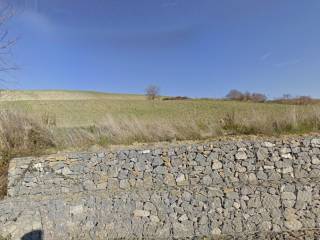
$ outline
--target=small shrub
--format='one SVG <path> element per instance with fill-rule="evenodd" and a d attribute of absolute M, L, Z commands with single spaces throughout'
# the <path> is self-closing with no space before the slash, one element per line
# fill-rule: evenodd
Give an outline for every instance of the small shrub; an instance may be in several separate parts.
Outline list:
<path fill-rule="evenodd" d="M 272 102 L 280 104 L 295 105 L 308 105 L 317 104 L 319 101 L 316 99 L 311 98 L 313 97 L 305 96 L 295 97 L 293 98 L 289 96 L 291 95 L 284 95 L 283 97 L 272 101 Z"/>
<path fill-rule="evenodd" d="M 177 96 L 175 97 L 166 97 L 161 100 L 167 101 L 174 100 L 190 100 L 191 98 L 184 96 Z"/>

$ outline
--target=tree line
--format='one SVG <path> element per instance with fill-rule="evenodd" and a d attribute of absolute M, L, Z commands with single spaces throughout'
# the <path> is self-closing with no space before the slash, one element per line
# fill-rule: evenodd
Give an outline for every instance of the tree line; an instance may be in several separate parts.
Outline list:
<path fill-rule="evenodd" d="M 234 89 L 233 89 L 229 91 L 229 92 L 225 97 L 224 99 L 236 101 L 255 102 L 263 103 L 264 102 L 270 102 L 282 104 L 303 105 L 313 104 L 319 102 L 317 99 L 313 99 L 312 97 L 308 96 L 298 96 L 294 97 L 289 94 L 283 94 L 283 96 L 279 98 L 271 100 L 268 100 L 267 96 L 265 94 L 257 92 L 253 92 L 253 93 L 246 91 L 247 92 L 242 92 L 238 90 Z M 154 100 L 160 97 L 160 90 L 159 86 L 155 85 L 149 85 L 145 90 L 145 94 L 148 100 Z M 161 99 L 164 100 L 188 100 L 192 98 L 187 97 L 177 96 L 173 96 L 175 97 L 165 97 Z"/>

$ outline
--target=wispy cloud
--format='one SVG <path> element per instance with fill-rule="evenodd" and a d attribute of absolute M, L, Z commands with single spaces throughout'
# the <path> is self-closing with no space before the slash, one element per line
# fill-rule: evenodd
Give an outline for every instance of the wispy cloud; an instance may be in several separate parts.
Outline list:
<path fill-rule="evenodd" d="M 38 12 L 32 11 L 26 11 L 20 16 L 22 22 L 35 30 L 36 30 L 43 33 L 50 33 L 53 31 L 54 27 L 53 23 L 49 20 L 49 18 L 45 16 L 45 15 Z"/>
<path fill-rule="evenodd" d="M 274 66 L 279 68 L 284 67 L 285 67 L 298 64 L 299 63 L 303 60 L 299 59 L 291 59 L 293 60 L 289 60 L 287 61 L 281 62 L 274 64 Z"/>
<path fill-rule="evenodd" d="M 168 1 L 164 1 L 162 4 L 162 7 L 167 8 L 174 7 L 178 5 L 178 2 L 175 0 L 166 0 Z"/>
<path fill-rule="evenodd" d="M 103 41 L 108 43 L 114 47 L 119 48 L 132 48 L 147 49 L 154 48 L 175 47 L 187 42 L 191 41 L 195 39 L 201 35 L 201 29 L 199 26 L 195 26 L 191 25 L 193 26 L 188 26 L 174 29 L 170 29 L 152 32 L 130 32 L 114 33 L 106 35 Z"/>
<path fill-rule="evenodd" d="M 32 30 L 43 33 L 52 33 L 54 30 L 55 26 L 47 14 L 44 13 L 39 10 L 39 5 L 38 0 L 34 0 L 36 1 L 25 2 L 23 1 L 16 5 L 15 8 L 17 11 L 17 17 L 14 19 L 18 21 L 19 25 L 20 24 L 27 27 Z"/>
<path fill-rule="evenodd" d="M 262 61 L 264 61 L 268 59 L 272 54 L 271 52 L 267 52 L 261 56 L 260 59 Z"/>

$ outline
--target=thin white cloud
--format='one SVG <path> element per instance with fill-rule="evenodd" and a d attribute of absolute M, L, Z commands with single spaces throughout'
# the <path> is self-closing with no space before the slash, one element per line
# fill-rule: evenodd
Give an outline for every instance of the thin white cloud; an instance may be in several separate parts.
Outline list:
<path fill-rule="evenodd" d="M 301 59 L 292 59 L 294 60 L 290 60 L 282 62 L 281 62 L 274 64 L 274 66 L 279 68 L 283 67 L 292 66 L 290 65 L 295 65 L 301 62 Z"/>
<path fill-rule="evenodd" d="M 178 2 L 175 0 L 168 0 L 162 3 L 162 7 L 167 8 L 173 7 L 177 6 Z"/>
<path fill-rule="evenodd" d="M 44 33 L 49 34 L 53 32 L 55 28 L 54 24 L 52 22 L 46 15 L 36 11 L 30 10 L 26 10 L 19 16 L 19 20 L 20 20 L 22 24 L 26 25 L 32 29 L 36 31 Z"/>
<path fill-rule="evenodd" d="M 37 0 L 20 0 L 22 1 L 17 1 L 15 6 L 14 7 L 17 13 L 17 16 L 13 19 L 19 24 L 22 26 L 25 26 L 30 29 L 38 32 L 45 33 L 51 33 L 55 30 L 55 26 L 52 21 L 47 14 L 46 14 L 39 9 L 39 1 Z"/>
<path fill-rule="evenodd" d="M 262 61 L 264 61 L 268 59 L 272 54 L 271 52 L 267 52 L 261 56 L 260 59 Z"/>

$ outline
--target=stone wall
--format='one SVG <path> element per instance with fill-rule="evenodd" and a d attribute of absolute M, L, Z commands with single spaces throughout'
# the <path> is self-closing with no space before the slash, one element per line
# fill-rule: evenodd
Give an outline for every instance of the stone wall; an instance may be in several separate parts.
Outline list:
<path fill-rule="evenodd" d="M 312 239 L 319 236 L 320 218 L 320 138 L 306 137 L 286 140 L 279 139 L 250 141 L 219 141 L 202 144 L 179 145 L 174 147 L 89 153 L 71 153 L 32 158 L 13 159 L 10 164 L 9 175 L 8 198 L 0 202 L 0 235 L 11 235 L 13 239 L 20 239 L 24 234 L 40 229 L 45 239 L 178 239 L 207 237 L 212 238 L 276 238 L 301 237 Z"/>

